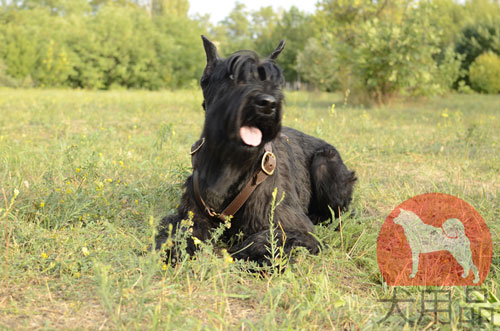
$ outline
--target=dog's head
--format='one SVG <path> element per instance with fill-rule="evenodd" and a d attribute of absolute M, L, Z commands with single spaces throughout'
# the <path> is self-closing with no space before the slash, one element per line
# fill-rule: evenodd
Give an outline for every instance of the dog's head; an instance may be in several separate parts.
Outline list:
<path fill-rule="evenodd" d="M 246 149 L 257 149 L 275 138 L 281 130 L 282 107 L 283 97 L 282 88 L 284 81 L 282 71 L 274 61 L 284 48 L 285 42 L 281 41 L 277 48 L 266 59 L 260 59 L 256 52 L 245 50 L 236 52 L 224 59 L 219 56 L 215 45 L 205 37 L 202 37 L 207 59 L 207 63 L 201 79 L 201 85 L 204 97 L 203 106 L 206 112 L 204 135 L 208 141 L 219 143 L 233 142 Z"/>
<path fill-rule="evenodd" d="M 403 210 L 405 209 L 400 208 L 400 214 L 393 220 L 395 224 L 397 224 L 403 226 L 414 224 L 419 220 L 419 218 L 416 214 L 411 211 Z"/>

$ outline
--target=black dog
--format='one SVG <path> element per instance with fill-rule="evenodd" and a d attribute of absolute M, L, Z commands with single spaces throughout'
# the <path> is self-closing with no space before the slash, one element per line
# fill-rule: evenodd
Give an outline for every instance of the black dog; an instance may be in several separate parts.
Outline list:
<path fill-rule="evenodd" d="M 331 217 L 330 206 L 337 216 L 349 205 L 356 177 L 344 164 L 337 150 L 326 142 L 293 129 L 281 126 L 284 77 L 275 60 L 284 48 L 284 40 L 268 58 L 260 60 L 257 54 L 251 51 L 239 51 L 224 59 L 220 58 L 214 44 L 202 35 L 207 61 L 201 81 L 204 99 L 205 123 L 201 138 L 192 148 L 193 175 L 187 178 L 184 192 L 176 214 L 162 219 L 156 241 L 157 249 L 179 230 L 181 221 L 188 218 L 189 211 L 193 212 L 192 236 L 202 241 L 208 239 L 211 231 L 219 226 L 224 219 L 230 218 L 231 226 L 224 234 L 225 239 L 243 233 L 242 239 L 228 250 L 236 258 L 253 260 L 261 264 L 266 262 L 270 223 L 269 216 L 273 192 L 276 187 L 280 198 L 285 193 L 284 200 L 277 206 L 274 216 L 275 232 L 279 244 L 288 254 L 294 246 L 304 246 L 312 253 L 317 253 L 319 242 L 311 235 L 314 223 Z M 190 235 L 187 246 L 188 253 L 192 254 L 196 248 Z M 170 243 L 170 253 L 176 254 Z"/>

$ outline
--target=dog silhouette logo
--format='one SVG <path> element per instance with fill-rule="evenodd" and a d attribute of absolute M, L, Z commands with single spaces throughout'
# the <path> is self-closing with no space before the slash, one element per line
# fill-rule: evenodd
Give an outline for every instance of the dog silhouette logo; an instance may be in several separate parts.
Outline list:
<path fill-rule="evenodd" d="M 449 195 L 437 193 L 431 193 L 417 196 L 405 201 L 391 212 L 382 226 L 377 242 L 377 257 L 380 269 L 385 281 L 389 285 L 432 285 L 436 286 L 451 285 L 478 285 L 482 283 L 489 272 L 492 256 L 492 242 L 488 227 L 477 211 L 463 200 Z"/>
<path fill-rule="evenodd" d="M 453 218 L 446 220 L 441 228 L 436 227 L 426 224 L 413 212 L 400 209 L 400 214 L 394 219 L 394 223 L 402 226 L 406 239 L 410 246 L 412 257 L 412 272 L 409 277 L 414 278 L 418 271 L 420 254 L 436 252 L 445 250 L 451 253 L 451 254 L 464 270 L 462 277 L 466 278 L 472 269 L 474 276 L 473 283 L 477 284 L 479 281 L 479 273 L 477 268 L 472 261 L 472 253 L 470 249 L 470 242 L 465 234 L 465 230 L 462 223 L 459 219 Z"/>

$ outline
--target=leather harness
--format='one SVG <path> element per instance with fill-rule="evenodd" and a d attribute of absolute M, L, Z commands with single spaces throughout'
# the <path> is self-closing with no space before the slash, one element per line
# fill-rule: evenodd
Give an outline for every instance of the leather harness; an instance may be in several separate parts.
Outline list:
<path fill-rule="evenodd" d="M 200 209 L 204 211 L 208 215 L 213 218 L 217 218 L 225 222 L 228 218 L 230 219 L 244 204 L 260 183 L 264 182 L 269 176 L 272 176 L 275 170 L 277 162 L 276 157 L 272 151 L 272 145 L 270 141 L 264 145 L 264 153 L 262 157 L 259 171 L 253 176 L 251 178 L 246 185 L 225 209 L 220 213 L 206 204 L 201 194 L 199 184 L 199 173 L 194 167 L 194 154 L 199 151 L 205 142 L 205 137 L 196 142 L 191 148 L 192 163 L 194 171 L 193 172 L 193 187 L 196 201 Z"/>

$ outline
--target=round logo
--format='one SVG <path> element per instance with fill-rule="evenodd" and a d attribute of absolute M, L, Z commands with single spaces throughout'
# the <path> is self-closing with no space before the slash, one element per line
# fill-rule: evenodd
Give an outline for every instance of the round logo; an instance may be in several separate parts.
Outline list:
<path fill-rule="evenodd" d="M 480 285 L 486 278 L 490 268 L 492 257 L 492 242 L 489 230 L 485 222 L 477 211 L 471 205 L 460 199 L 450 195 L 438 193 L 430 193 L 416 196 L 403 202 L 392 211 L 386 219 L 380 231 L 377 242 L 377 257 L 379 268 L 386 283 L 391 286 L 415 286 L 419 285 L 450 286 Z"/>

